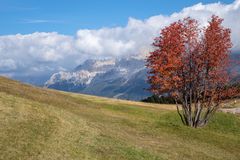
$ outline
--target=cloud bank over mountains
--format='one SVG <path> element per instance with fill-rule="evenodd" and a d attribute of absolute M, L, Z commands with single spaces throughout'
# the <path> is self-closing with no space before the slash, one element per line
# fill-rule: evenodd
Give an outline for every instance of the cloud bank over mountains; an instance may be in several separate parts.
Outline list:
<path fill-rule="evenodd" d="M 55 72 L 60 70 L 71 69 L 78 65 L 82 61 L 89 58 L 120 57 L 134 55 L 145 55 L 151 48 L 151 44 L 154 38 L 158 35 L 161 28 L 175 21 L 189 16 L 198 20 L 202 25 L 206 25 L 212 14 L 214 14 L 224 18 L 224 26 L 231 28 L 232 31 L 233 51 L 236 52 L 240 51 L 240 0 L 237 0 L 230 4 L 215 3 L 209 4 L 204 4 L 200 3 L 190 7 L 185 8 L 181 11 L 168 16 L 162 15 L 153 16 L 143 20 L 133 18 L 129 18 L 128 24 L 124 27 L 102 28 L 94 30 L 84 29 L 78 30 L 75 36 L 65 35 L 59 34 L 55 32 L 50 33 L 40 32 L 24 35 L 20 34 L 14 35 L 6 35 L 0 36 L 0 74 L 14 77 L 19 74 L 26 75 L 33 75 L 47 72 L 50 73 Z"/>

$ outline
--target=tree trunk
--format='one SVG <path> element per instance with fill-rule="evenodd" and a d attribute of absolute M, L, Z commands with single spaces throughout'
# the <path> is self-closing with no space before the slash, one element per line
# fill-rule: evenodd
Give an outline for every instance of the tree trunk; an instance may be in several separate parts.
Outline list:
<path fill-rule="evenodd" d="M 208 110 L 203 109 L 203 106 L 199 103 L 198 103 L 196 108 L 194 112 L 195 113 L 189 112 L 192 110 L 188 108 L 193 106 L 187 105 L 181 105 L 181 106 L 182 109 L 180 111 L 179 106 L 176 102 L 177 107 L 177 111 L 179 116 L 180 116 L 182 123 L 187 126 L 197 128 L 202 127 L 208 124 L 208 123 L 210 119 L 216 111 L 218 106 L 214 106 L 211 108 L 206 109 Z"/>

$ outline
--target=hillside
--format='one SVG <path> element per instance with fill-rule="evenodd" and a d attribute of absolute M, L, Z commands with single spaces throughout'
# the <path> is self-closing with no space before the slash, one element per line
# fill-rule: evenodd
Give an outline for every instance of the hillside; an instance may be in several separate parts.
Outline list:
<path fill-rule="evenodd" d="M 114 160 L 123 159 L 139 160 L 144 159 L 228 159 L 237 160 L 240 156 L 240 117 L 232 114 L 218 113 L 206 128 L 196 129 L 186 127 L 182 125 L 175 111 L 175 107 L 170 105 L 156 105 L 97 97 L 38 88 L 23 84 L 15 81 L 0 77 L 0 159 L 6 160 L 11 159 L 31 159 L 35 160 L 40 159 L 114 159 Z"/>

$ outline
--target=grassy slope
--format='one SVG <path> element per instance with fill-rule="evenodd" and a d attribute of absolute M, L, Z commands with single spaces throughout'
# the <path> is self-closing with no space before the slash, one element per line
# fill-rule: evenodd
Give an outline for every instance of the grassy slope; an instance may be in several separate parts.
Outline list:
<path fill-rule="evenodd" d="M 202 129 L 194 129 L 183 126 L 174 110 L 174 106 L 166 105 L 156 105 L 102 98 L 77 94 L 73 94 L 37 88 L 21 84 L 15 81 L 0 77 L 0 159 L 35 159 L 103 159 L 167 159 L 239 159 L 240 155 L 240 117 L 229 114 L 219 113 L 216 115 L 210 125 Z"/>

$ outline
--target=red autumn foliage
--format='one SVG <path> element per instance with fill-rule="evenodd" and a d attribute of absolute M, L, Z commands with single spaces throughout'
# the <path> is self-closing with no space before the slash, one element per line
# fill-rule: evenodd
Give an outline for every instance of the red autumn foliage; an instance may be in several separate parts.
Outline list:
<path fill-rule="evenodd" d="M 230 29 L 222 27 L 223 20 L 217 16 L 212 16 L 211 21 L 208 22 L 208 26 L 204 28 L 200 28 L 197 20 L 189 18 L 186 18 L 173 23 L 161 30 L 160 36 L 156 38 L 153 44 L 155 51 L 151 52 L 147 60 L 147 66 L 149 70 L 149 74 L 148 78 L 152 92 L 159 95 L 168 93 L 179 102 L 180 100 L 182 109 L 180 112 L 177 104 L 178 112 L 184 124 L 193 127 L 197 127 L 206 125 L 210 118 L 219 107 L 224 98 L 232 97 L 238 94 L 239 90 L 233 85 L 229 86 L 230 76 L 228 69 L 230 62 L 229 56 L 232 45 L 230 35 Z"/>

